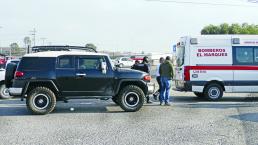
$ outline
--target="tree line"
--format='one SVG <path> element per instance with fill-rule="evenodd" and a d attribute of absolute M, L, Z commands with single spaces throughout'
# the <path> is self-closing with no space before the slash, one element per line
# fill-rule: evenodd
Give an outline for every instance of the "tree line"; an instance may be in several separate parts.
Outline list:
<path fill-rule="evenodd" d="M 232 25 L 225 23 L 219 25 L 215 25 L 209 24 L 211 25 L 206 26 L 201 30 L 201 34 L 203 35 L 214 34 L 254 34 L 258 34 L 258 25 L 245 23 L 241 24 L 236 23 L 232 24 L 230 24 Z"/>

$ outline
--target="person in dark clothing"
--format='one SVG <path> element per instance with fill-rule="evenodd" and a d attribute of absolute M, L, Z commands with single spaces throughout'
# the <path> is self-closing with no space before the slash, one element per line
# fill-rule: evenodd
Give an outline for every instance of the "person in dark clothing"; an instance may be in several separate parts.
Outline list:
<path fill-rule="evenodd" d="M 160 65 L 160 69 L 159 70 L 161 78 L 161 86 L 160 101 L 160 105 L 163 105 L 165 102 L 165 105 L 170 106 L 169 99 L 170 95 L 171 81 L 173 77 L 173 67 L 171 61 L 170 63 L 171 59 L 168 55 L 164 63 Z"/>
<path fill-rule="evenodd" d="M 146 55 L 143 59 L 142 63 L 137 64 L 135 63 L 131 68 L 133 69 L 142 71 L 147 73 L 150 74 L 150 66 L 149 61 L 147 56 Z M 152 103 L 152 101 L 151 101 L 149 96 L 146 96 L 146 99 L 147 103 Z"/>
<path fill-rule="evenodd" d="M 131 67 L 132 69 L 139 70 L 145 72 L 149 74 L 150 72 L 150 68 L 149 61 L 147 56 L 146 55 L 143 59 L 142 63 L 137 63 L 140 61 L 136 60 L 134 65 Z"/>
<path fill-rule="evenodd" d="M 132 69 L 138 70 L 139 68 L 139 64 L 140 64 L 139 60 L 136 60 L 133 66 L 131 66 L 131 70 Z"/>
<path fill-rule="evenodd" d="M 143 70 L 141 70 L 147 73 L 150 74 L 150 68 L 149 59 L 146 55 L 143 59 L 143 60 L 141 64 L 143 64 Z"/>
<path fill-rule="evenodd" d="M 157 97 L 160 96 L 160 95 L 161 87 L 161 82 L 159 70 L 160 69 L 160 65 L 164 63 L 165 60 L 162 56 L 159 60 L 159 63 L 161 63 L 157 65 L 156 74 L 156 79 L 158 83 L 159 87 L 159 88 L 153 95 L 155 100 L 157 100 Z M 160 101 L 160 97 L 159 98 Z"/>
<path fill-rule="evenodd" d="M 143 65 L 142 69 L 144 70 L 141 70 L 147 73 L 150 74 L 150 68 L 149 59 L 146 55 L 143 59 L 143 60 L 141 64 Z M 152 101 L 151 101 L 149 96 L 147 94 L 146 98 L 146 102 L 148 103 L 152 103 Z"/>

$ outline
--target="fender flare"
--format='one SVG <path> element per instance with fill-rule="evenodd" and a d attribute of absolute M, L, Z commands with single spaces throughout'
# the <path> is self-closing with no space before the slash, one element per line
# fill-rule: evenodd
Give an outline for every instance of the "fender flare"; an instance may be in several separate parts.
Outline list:
<path fill-rule="evenodd" d="M 114 93 L 117 94 L 118 94 L 121 88 L 121 84 L 127 82 L 133 82 L 138 83 L 146 87 L 143 88 L 146 90 L 143 90 L 144 94 L 147 90 L 148 91 L 147 83 L 142 80 L 134 79 L 122 79 L 124 80 L 120 80 L 118 83 L 117 88 L 116 88 Z"/>
<path fill-rule="evenodd" d="M 29 80 L 26 84 L 23 90 L 22 95 L 22 96 L 26 96 L 24 95 L 26 94 L 31 83 L 42 83 L 40 82 L 47 83 L 51 83 L 53 87 L 55 90 L 55 91 L 59 92 L 59 90 L 55 83 L 51 80 Z"/>

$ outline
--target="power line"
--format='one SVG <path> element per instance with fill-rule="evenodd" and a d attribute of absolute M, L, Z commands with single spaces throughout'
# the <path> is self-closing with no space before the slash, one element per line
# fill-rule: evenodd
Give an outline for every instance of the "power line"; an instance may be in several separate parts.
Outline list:
<path fill-rule="evenodd" d="M 232 4 L 220 3 L 216 3 L 200 2 L 184 1 L 168 0 L 146 0 L 144 1 L 151 2 L 159 2 L 170 3 L 185 4 L 200 5 L 204 5 L 219 6 L 225 6 L 240 7 L 256 7 L 257 9 L 257 6 L 249 5 Z"/>

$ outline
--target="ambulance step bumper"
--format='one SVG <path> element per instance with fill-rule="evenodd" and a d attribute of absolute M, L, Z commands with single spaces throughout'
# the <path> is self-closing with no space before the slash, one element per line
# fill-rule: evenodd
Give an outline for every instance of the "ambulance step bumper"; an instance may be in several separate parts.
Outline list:
<path fill-rule="evenodd" d="M 192 90 L 192 83 L 190 81 L 186 81 L 188 82 L 185 82 L 183 86 L 177 86 L 173 88 L 171 89 L 175 91 L 186 92 L 191 92 Z"/>

